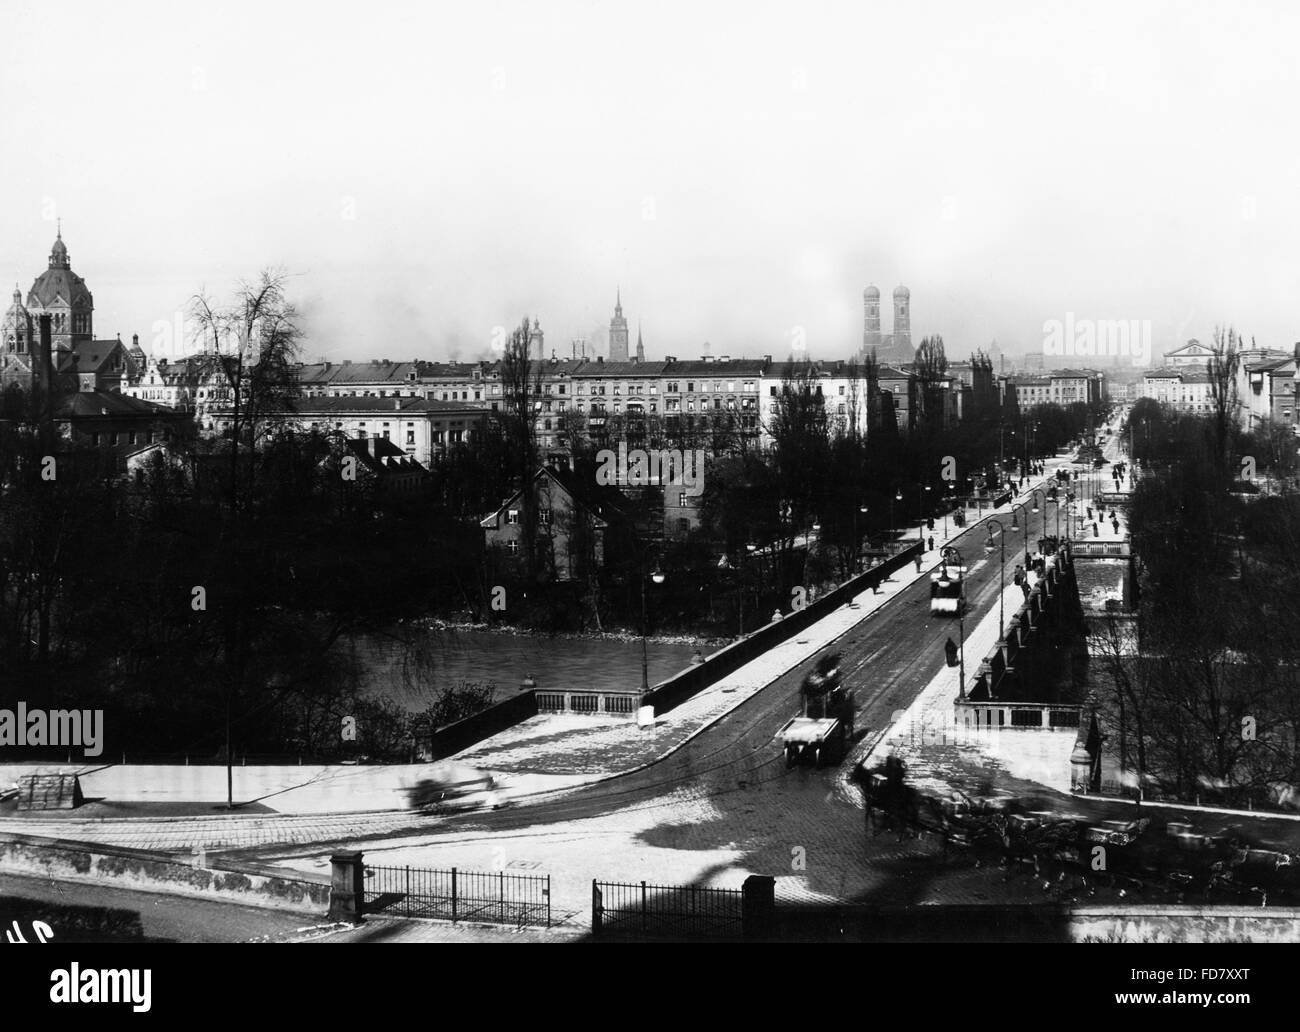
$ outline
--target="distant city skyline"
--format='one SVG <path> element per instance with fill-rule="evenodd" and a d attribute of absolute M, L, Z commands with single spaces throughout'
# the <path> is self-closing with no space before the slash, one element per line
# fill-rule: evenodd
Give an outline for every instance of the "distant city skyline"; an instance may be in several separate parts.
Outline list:
<path fill-rule="evenodd" d="M 1287 349 L 1300 335 L 1294 311 L 1297 142 L 1264 117 L 1298 86 L 1290 49 L 1300 14 L 1282 3 L 1198 8 L 1192 18 L 1165 4 L 1103 3 L 1076 11 L 1041 11 L 1015 4 L 897 7 L 670 4 L 645 19 L 577 3 L 434 9 L 379 1 L 364 19 L 302 16 L 310 9 L 237 3 L 219 10 L 178 10 L 155 1 L 111 10 L 76 0 L 58 8 L 16 7 L 0 40 L 1 125 L 25 157 L 0 169 L 0 272 L 25 293 L 43 269 L 60 216 L 74 268 L 95 290 L 95 335 L 151 338 L 202 286 L 219 295 L 267 265 L 285 268 L 308 335 L 303 358 L 488 359 L 494 328 L 537 317 L 557 356 L 578 336 L 606 355 L 616 291 L 631 329 L 640 326 L 647 358 L 704 353 L 786 357 L 798 338 L 814 359 L 848 358 L 860 348 L 862 290 L 907 284 L 915 301 L 911 342 L 940 333 L 955 360 L 996 341 L 1009 357 L 1039 351 L 1051 320 L 1149 321 L 1156 355 L 1227 322 L 1262 344 Z M 60 38 L 55 71 L 30 41 Z"/>

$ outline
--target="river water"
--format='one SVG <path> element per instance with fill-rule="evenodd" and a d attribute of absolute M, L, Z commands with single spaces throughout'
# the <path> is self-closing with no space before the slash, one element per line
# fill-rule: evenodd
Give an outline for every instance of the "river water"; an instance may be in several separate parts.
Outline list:
<path fill-rule="evenodd" d="M 448 685 L 457 686 L 465 682 L 495 686 L 494 702 L 517 693 L 521 679 L 531 674 L 539 689 L 637 689 L 641 686 L 641 640 L 602 639 L 536 636 L 475 629 L 435 629 L 429 631 L 430 668 L 412 683 L 403 675 L 402 650 L 396 643 L 380 638 L 367 638 L 354 642 L 366 676 L 367 694 L 389 698 L 412 712 L 432 704 L 436 691 Z M 648 681 L 651 686 L 688 667 L 697 645 L 649 641 L 648 646 Z M 705 656 L 717 647 L 699 646 Z"/>

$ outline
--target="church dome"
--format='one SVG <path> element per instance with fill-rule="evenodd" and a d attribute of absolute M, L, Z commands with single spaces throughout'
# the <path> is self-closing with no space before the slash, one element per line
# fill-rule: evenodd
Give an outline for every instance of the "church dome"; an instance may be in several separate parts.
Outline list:
<path fill-rule="evenodd" d="M 880 291 L 875 285 L 869 285 L 864 291 L 864 298 L 871 300 L 878 300 L 880 297 Z"/>
<path fill-rule="evenodd" d="M 910 292 L 908 288 L 902 285 L 896 287 L 893 293 L 894 298 L 898 299 L 910 297 Z"/>
<path fill-rule="evenodd" d="M 72 308 L 93 308 L 93 298 L 83 279 L 71 271 L 67 248 L 62 239 L 60 230 L 51 250 L 48 269 L 37 278 L 28 294 L 27 305 L 31 308 L 45 309 L 51 307 L 60 299 Z"/>

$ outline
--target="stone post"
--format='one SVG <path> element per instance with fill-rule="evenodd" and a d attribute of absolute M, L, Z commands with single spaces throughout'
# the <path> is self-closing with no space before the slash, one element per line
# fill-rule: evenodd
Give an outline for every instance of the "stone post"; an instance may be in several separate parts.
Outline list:
<path fill-rule="evenodd" d="M 766 938 L 775 931 L 775 901 L 774 897 L 775 879 L 769 876 L 749 875 L 742 885 L 742 919 L 743 937 L 747 939 Z"/>
<path fill-rule="evenodd" d="M 358 923 L 363 913 L 364 887 L 364 874 L 363 853 L 359 851 L 340 851 L 331 856 L 332 876 L 328 919 L 335 922 Z"/>

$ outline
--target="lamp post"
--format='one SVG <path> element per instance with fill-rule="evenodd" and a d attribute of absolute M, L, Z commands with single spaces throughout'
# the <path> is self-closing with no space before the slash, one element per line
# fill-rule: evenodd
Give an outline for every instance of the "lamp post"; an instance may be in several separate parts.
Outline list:
<path fill-rule="evenodd" d="M 1017 529 L 1016 518 L 1016 509 L 1025 514 L 1024 536 L 1025 544 L 1025 566 L 1027 571 L 1030 561 L 1029 538 L 1028 539 L 1029 527 L 1028 512 L 1022 503 L 1014 503 L 1012 507 L 1013 520 L 1011 530 Z"/>
<path fill-rule="evenodd" d="M 925 519 L 923 499 L 923 492 L 929 492 L 933 489 L 928 484 L 923 487 L 918 484 L 918 526 L 919 540 L 923 543 L 925 540 Z"/>
<path fill-rule="evenodd" d="M 1004 624 L 1005 566 L 1005 529 L 1000 521 L 992 517 L 988 522 L 988 534 L 984 550 L 990 554 L 994 549 L 993 534 L 993 525 L 997 526 L 999 533 L 999 541 L 1001 545 L 1001 561 L 999 565 L 999 640 L 1003 638 Z"/>
<path fill-rule="evenodd" d="M 1040 489 L 1036 489 L 1031 492 L 1032 507 L 1030 511 L 1034 513 L 1041 512 L 1036 498 L 1041 494 L 1043 497 L 1043 505 L 1041 510 L 1042 530 L 1042 536 L 1046 539 L 1046 507 L 1047 499 L 1045 494 Z"/>
<path fill-rule="evenodd" d="M 745 551 L 740 553 L 741 557 L 741 562 L 739 570 L 740 577 L 739 592 L 739 636 L 743 637 L 744 596 L 745 582 L 745 552 L 752 553 L 756 551 L 757 545 L 751 541 L 746 543 L 745 547 Z"/>
<path fill-rule="evenodd" d="M 886 533 L 892 537 L 892 527 L 894 516 L 894 501 L 901 502 L 903 497 L 901 489 L 897 489 L 895 493 L 891 496 L 890 507 L 890 525 Z M 892 555 L 892 546 L 890 550 Z"/>
<path fill-rule="evenodd" d="M 963 562 L 960 551 L 956 547 L 948 546 L 943 551 L 943 564 L 940 576 L 942 580 L 948 580 L 946 567 L 950 554 L 956 557 L 959 575 L 962 579 L 962 594 L 958 601 L 957 607 L 959 620 L 959 701 L 965 701 L 964 648 L 964 600 L 965 590 Z"/>
<path fill-rule="evenodd" d="M 646 592 L 647 573 L 646 568 L 649 552 L 643 553 L 640 571 L 641 591 L 642 626 L 642 671 L 641 686 L 642 704 L 649 691 L 648 678 L 648 622 Z M 664 582 L 665 576 L 656 561 L 655 569 L 647 575 L 658 585 Z"/>

